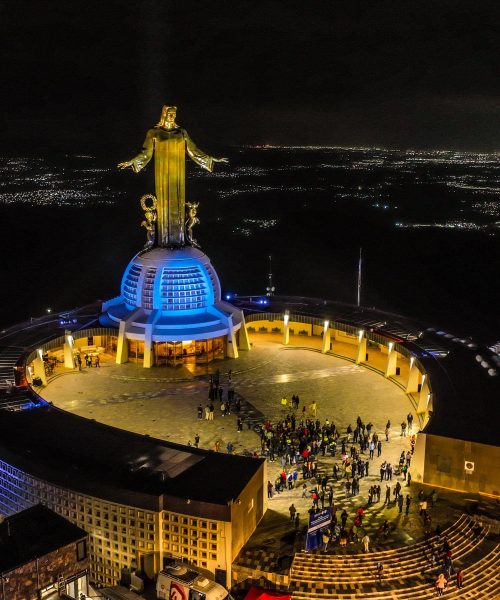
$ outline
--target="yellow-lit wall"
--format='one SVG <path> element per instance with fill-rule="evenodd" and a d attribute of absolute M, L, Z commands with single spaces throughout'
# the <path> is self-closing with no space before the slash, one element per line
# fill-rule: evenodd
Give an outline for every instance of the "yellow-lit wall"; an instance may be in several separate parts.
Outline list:
<path fill-rule="evenodd" d="M 417 462 L 414 467 L 412 460 L 411 474 L 420 475 L 423 483 L 433 486 L 453 489 L 466 492 L 488 494 L 500 497 L 500 447 L 422 433 L 418 435 L 417 448 L 420 444 L 424 456 L 416 456 Z M 468 475 L 465 470 L 465 461 L 470 461 L 474 463 L 474 471 Z"/>
<path fill-rule="evenodd" d="M 264 488 L 267 482 L 266 473 L 266 463 L 264 462 L 259 470 L 253 477 L 240 496 L 233 504 L 231 508 L 232 533 L 231 548 L 231 562 L 234 560 L 259 523 L 267 507 L 267 492 Z"/>

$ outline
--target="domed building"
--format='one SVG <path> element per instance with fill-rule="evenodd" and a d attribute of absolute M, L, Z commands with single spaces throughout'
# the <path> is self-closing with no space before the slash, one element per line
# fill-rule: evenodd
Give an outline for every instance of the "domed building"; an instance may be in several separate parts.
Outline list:
<path fill-rule="evenodd" d="M 173 249 L 158 247 L 135 256 L 125 270 L 122 280 L 121 295 L 104 303 L 101 324 L 105 326 L 119 327 L 116 361 L 122 363 L 131 360 L 143 363 L 144 367 L 167 365 L 183 361 L 206 362 L 218 357 L 238 357 L 238 348 L 250 349 L 242 311 L 221 300 L 221 289 L 218 276 L 208 257 L 196 247 L 185 246 Z"/>

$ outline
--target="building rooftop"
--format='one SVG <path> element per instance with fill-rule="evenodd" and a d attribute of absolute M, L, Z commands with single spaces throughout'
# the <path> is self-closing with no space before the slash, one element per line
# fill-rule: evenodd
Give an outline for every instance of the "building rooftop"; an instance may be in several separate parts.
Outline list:
<path fill-rule="evenodd" d="M 67 545 L 87 537 L 86 532 L 42 505 L 40 504 L 10 516 L 0 524 L 0 572 L 5 573 Z"/>
<path fill-rule="evenodd" d="M 16 412 L 0 411 L 0 457 L 16 467 L 41 479 L 81 493 L 152 510 L 159 510 L 167 500 L 202 502 L 227 508 L 238 496 L 261 466 L 263 460 L 214 452 L 163 441 L 112 427 L 83 418 L 50 406 L 32 410 Z"/>

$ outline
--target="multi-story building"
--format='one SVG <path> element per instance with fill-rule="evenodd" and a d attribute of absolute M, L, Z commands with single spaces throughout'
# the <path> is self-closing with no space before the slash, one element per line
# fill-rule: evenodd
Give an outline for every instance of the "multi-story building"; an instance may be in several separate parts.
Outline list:
<path fill-rule="evenodd" d="M 0 514 L 10 515 L 40 502 L 89 533 L 90 581 L 106 584 L 116 584 L 124 567 L 139 566 L 146 576 L 152 577 L 163 567 L 163 557 L 174 555 L 213 572 L 219 582 L 229 581 L 232 562 L 252 533 L 265 512 L 265 461 L 182 446 L 113 428 L 50 407 L 18 412 L 0 411 L 0 427 L 4 433 L 0 440 Z"/>

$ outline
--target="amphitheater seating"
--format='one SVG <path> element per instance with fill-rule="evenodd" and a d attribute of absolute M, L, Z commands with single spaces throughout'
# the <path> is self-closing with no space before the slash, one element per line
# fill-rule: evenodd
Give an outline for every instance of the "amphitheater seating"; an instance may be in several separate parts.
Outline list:
<path fill-rule="evenodd" d="M 374 600 L 390 599 L 417 600 L 437 597 L 433 583 L 440 571 L 440 567 L 432 567 L 430 561 L 432 544 L 438 544 L 437 536 L 404 548 L 348 555 L 344 554 L 313 554 L 299 553 L 295 555 L 290 574 L 290 588 L 293 600 L 327 600 L 364 598 Z M 497 598 L 500 588 L 500 545 L 487 540 L 488 527 L 484 528 L 481 536 L 475 538 L 471 529 L 472 519 L 466 515 L 461 515 L 455 523 L 442 533 L 441 539 L 446 537 L 451 545 L 455 569 L 464 568 L 465 585 L 462 590 L 458 590 L 453 579 L 445 593 L 445 597 L 479 599 Z M 382 580 L 379 584 L 376 569 L 378 561 L 384 565 Z"/>

